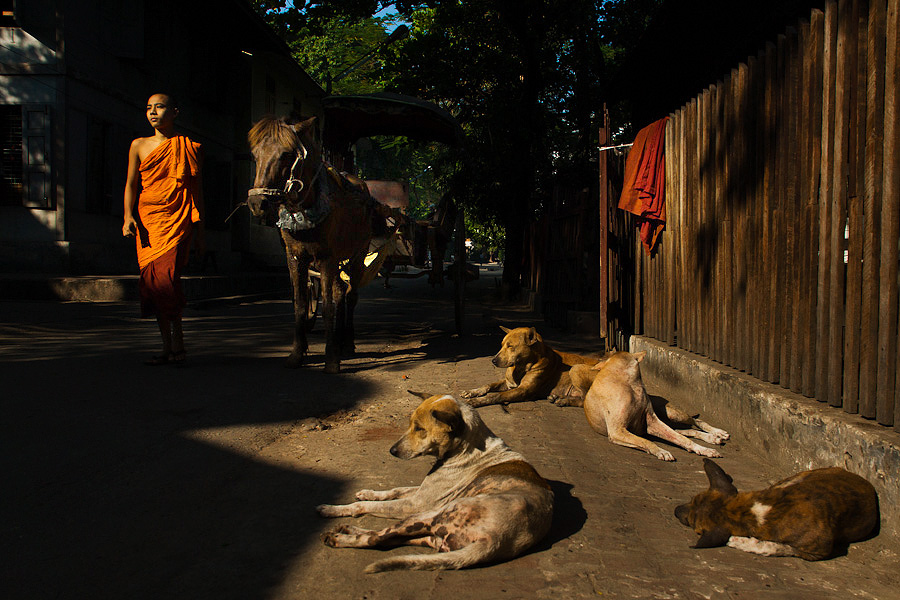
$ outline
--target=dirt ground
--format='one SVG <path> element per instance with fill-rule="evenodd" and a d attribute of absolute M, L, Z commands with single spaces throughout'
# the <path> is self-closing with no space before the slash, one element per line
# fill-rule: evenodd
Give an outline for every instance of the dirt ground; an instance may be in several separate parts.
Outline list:
<path fill-rule="evenodd" d="M 356 489 L 416 485 L 432 465 L 426 460 L 400 461 L 388 453 L 418 401 L 406 389 L 456 394 L 500 377 L 489 361 L 503 335 L 497 325 L 532 324 L 562 349 L 595 352 L 596 337 L 568 335 L 548 327 L 526 309 L 484 303 L 501 272 L 484 268 L 467 304 L 465 337 L 454 334 L 452 287 L 432 288 L 422 279 L 397 281 L 390 291 L 375 283 L 364 290 L 357 321 L 358 353 L 337 376 L 323 374 L 321 323 L 313 334 L 310 364 L 294 371 L 281 366 L 290 344 L 291 306 L 283 300 L 213 305 L 186 312 L 187 367 L 146 367 L 140 363 L 157 349 L 155 324 L 136 318 L 136 304 L 0 303 L 0 376 L 3 382 L 3 560 L 0 588 L 3 598 L 453 599 L 484 598 L 900 598 L 897 542 L 880 536 L 851 546 L 845 555 L 820 563 L 758 557 L 727 548 L 694 550 L 695 535 L 673 518 L 673 508 L 706 486 L 700 457 L 673 448 L 677 463 L 666 463 L 634 450 L 613 446 L 589 429 L 579 408 L 559 408 L 544 402 L 480 409 L 487 424 L 549 479 L 556 495 L 554 525 L 547 539 L 528 554 L 506 563 L 456 572 L 397 572 L 365 576 L 362 569 L 384 551 L 326 548 L 320 534 L 345 519 L 323 520 L 314 513 L 316 504 L 350 502 Z M 758 488 L 788 475 L 773 470 L 752 446 L 729 443 L 720 462 L 740 489 Z M 376 526 L 384 520 L 363 516 L 360 526 Z M 422 548 L 397 548 L 392 553 L 423 552 Z"/>

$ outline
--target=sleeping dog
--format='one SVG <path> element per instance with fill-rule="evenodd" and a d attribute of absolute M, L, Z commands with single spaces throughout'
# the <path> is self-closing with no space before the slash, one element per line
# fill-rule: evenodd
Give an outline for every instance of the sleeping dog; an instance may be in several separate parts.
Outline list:
<path fill-rule="evenodd" d="M 836 548 L 847 543 L 864 540 L 872 533 L 879 521 L 878 499 L 874 487 L 866 480 L 841 468 L 824 468 L 801 472 L 760 491 L 738 493 L 730 477 L 714 462 L 704 458 L 704 466 L 710 485 L 709 489 L 695 496 L 690 502 L 675 508 L 675 516 L 701 536 L 694 548 L 716 547 L 726 545 L 749 552 L 769 556 L 796 556 L 811 561 L 832 557 Z"/>
<path fill-rule="evenodd" d="M 389 451 L 403 460 L 425 455 L 437 457 L 435 465 L 419 486 L 397 488 L 385 491 L 361 490 L 356 494 L 357 502 L 345 505 L 321 505 L 316 508 L 321 516 L 330 517 L 372 515 L 403 520 L 382 530 L 369 530 L 351 525 L 340 525 L 324 535 L 324 542 L 332 547 L 387 548 L 403 545 L 431 546 L 438 554 L 417 554 L 384 558 L 366 567 L 368 573 L 402 569 L 457 569 L 477 564 L 511 559 L 541 540 L 550 529 L 553 510 L 553 494 L 548 484 L 521 455 L 513 451 L 486 426 L 474 409 L 450 396 L 410 392 L 424 400 L 412 414 L 408 430 Z"/>

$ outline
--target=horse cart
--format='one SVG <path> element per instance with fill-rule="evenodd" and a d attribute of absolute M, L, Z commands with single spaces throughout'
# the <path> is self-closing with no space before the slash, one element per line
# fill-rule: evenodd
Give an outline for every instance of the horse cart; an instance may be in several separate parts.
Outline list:
<path fill-rule="evenodd" d="M 457 145 L 462 141 L 461 129 L 453 117 L 432 103 L 390 93 L 354 96 L 334 96 L 323 99 L 324 119 L 320 143 L 316 117 L 301 121 L 265 118 L 255 124 L 248 135 L 256 164 L 255 186 L 248 193 L 247 204 L 253 214 L 277 225 L 283 239 L 294 293 L 295 335 L 288 366 L 302 365 L 308 348 L 306 335 L 320 313 L 325 323 L 325 372 L 339 372 L 340 358 L 354 352 L 353 315 L 359 289 L 371 281 L 384 267 L 408 265 L 424 269 L 430 253 L 430 268 L 413 276 L 428 276 L 432 284 L 442 284 L 446 274 L 455 282 L 454 300 L 457 330 L 461 333 L 466 272 L 462 213 L 447 195 L 429 220 L 413 220 L 403 210 L 408 201 L 408 189 L 398 182 L 366 182 L 336 167 L 352 166 L 350 147 L 360 138 L 378 135 L 390 135 Z M 442 259 L 453 231 L 457 233 L 456 263 L 445 272 Z"/>

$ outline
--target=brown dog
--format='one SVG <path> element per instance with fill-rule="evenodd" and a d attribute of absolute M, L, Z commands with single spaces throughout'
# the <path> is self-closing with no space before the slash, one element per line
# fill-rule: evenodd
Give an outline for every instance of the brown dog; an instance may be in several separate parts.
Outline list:
<path fill-rule="evenodd" d="M 648 434 L 656 436 L 697 454 L 710 457 L 722 457 L 716 450 L 700 446 L 662 422 L 655 412 L 641 380 L 639 364 L 646 353 L 617 352 L 592 368 L 596 373 L 584 400 L 584 412 L 592 428 L 603 435 L 607 435 L 612 443 L 645 451 L 664 461 L 675 461 L 671 453 L 639 435 Z M 691 435 L 697 436 L 699 432 L 691 431 Z"/>
<path fill-rule="evenodd" d="M 556 351 L 545 342 L 533 327 L 511 329 L 500 327 L 506 334 L 502 342 L 500 351 L 491 359 L 495 366 L 506 369 L 504 379 L 482 387 L 462 392 L 462 397 L 467 399 L 469 404 L 477 407 L 489 405 L 538 400 L 549 397 L 564 397 L 576 389 L 571 384 L 569 373 L 571 366 L 579 364 L 593 366 L 601 358 Z M 496 392 L 495 396 L 485 397 Z"/>
<path fill-rule="evenodd" d="M 431 396 L 411 391 L 424 400 L 412 414 L 407 432 L 390 450 L 392 455 L 405 459 L 426 455 L 437 457 L 437 463 L 419 486 L 397 488 L 385 491 L 360 490 L 356 495 L 357 502 L 345 505 L 320 505 L 317 509 L 320 515 L 328 517 L 371 515 L 404 519 L 398 523 L 381 530 L 369 530 L 349 525 L 340 526 L 325 534 L 324 542 L 330 546 L 365 548 L 417 545 L 433 547 L 439 554 L 420 554 L 391 557 L 370 564 L 365 571 L 369 573 L 401 569 L 457 569 L 480 563 L 511 559 L 541 540 L 550 529 L 553 511 L 553 494 L 548 484 L 521 455 L 513 451 L 485 425 L 474 409 L 448 395 Z"/>
<path fill-rule="evenodd" d="M 825 468 L 801 472 L 760 491 L 738 493 L 730 477 L 718 465 L 704 458 L 704 467 L 710 483 L 709 489 L 697 495 L 687 504 L 675 508 L 676 518 L 701 536 L 694 548 L 718 547 L 724 545 L 767 556 L 796 556 L 811 561 L 830 558 L 838 546 L 868 538 L 879 522 L 878 498 L 874 487 L 866 480 L 841 468 Z"/>

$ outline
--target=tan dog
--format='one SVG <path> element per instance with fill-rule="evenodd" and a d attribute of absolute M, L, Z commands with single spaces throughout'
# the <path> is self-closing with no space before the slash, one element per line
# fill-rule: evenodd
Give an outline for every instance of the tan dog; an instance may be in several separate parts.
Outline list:
<path fill-rule="evenodd" d="M 385 491 L 361 490 L 356 494 L 357 502 L 345 505 L 320 505 L 317 509 L 320 515 L 328 517 L 371 515 L 403 519 L 399 523 L 381 530 L 369 530 L 350 525 L 340 525 L 325 535 L 324 542 L 333 547 L 388 548 L 403 545 L 431 546 L 439 554 L 419 554 L 391 557 L 370 564 L 365 571 L 369 573 L 400 569 L 457 569 L 480 563 L 512 559 L 541 540 L 549 532 L 553 511 L 553 494 L 548 484 L 521 455 L 513 451 L 485 425 L 474 409 L 448 395 L 436 396 L 411 392 L 425 400 L 412 414 L 407 432 L 389 451 L 402 460 L 426 455 L 437 457 L 437 463 L 419 486 L 397 488 Z"/>
<path fill-rule="evenodd" d="M 592 428 L 603 435 L 607 435 L 612 443 L 645 451 L 664 461 L 675 461 L 673 454 L 640 435 L 647 434 L 656 436 L 697 454 L 710 457 L 722 457 L 716 450 L 700 446 L 662 422 L 655 412 L 641 380 L 639 364 L 647 353 L 617 352 L 593 367 L 596 373 L 584 400 L 584 412 Z M 696 437 L 699 432 L 691 431 L 691 435 Z"/>
<path fill-rule="evenodd" d="M 761 491 L 738 493 L 730 477 L 715 463 L 704 458 L 704 467 L 710 483 L 709 489 L 697 495 L 687 504 L 675 508 L 676 518 L 701 536 L 694 548 L 718 547 L 724 545 L 767 556 L 796 556 L 811 561 L 829 558 L 837 549 L 848 543 L 866 539 L 874 530 L 879 521 L 878 499 L 874 487 L 866 480 L 841 468 L 825 468 L 801 472 Z"/>
<path fill-rule="evenodd" d="M 727 431 L 714 427 L 698 418 L 692 416 L 661 397 L 647 394 L 653 413 L 661 419 L 664 424 L 674 429 L 683 436 L 696 438 L 708 443 L 720 445 L 724 443 L 730 436 Z M 612 353 L 592 367 L 585 365 L 574 365 L 568 373 L 573 387 L 576 391 L 557 398 L 550 399 L 559 406 L 572 406 L 583 407 L 586 395 L 592 386 L 603 363 L 617 353 Z M 644 358 L 643 352 L 638 359 L 638 363 Z"/>
<path fill-rule="evenodd" d="M 502 342 L 500 351 L 491 359 L 495 366 L 506 369 L 505 379 L 482 387 L 466 391 L 461 394 L 470 405 L 478 407 L 487 405 L 538 400 L 549 397 L 564 397 L 576 389 L 571 384 L 569 373 L 571 366 L 580 364 L 591 366 L 597 363 L 600 357 L 588 357 L 576 354 L 557 351 L 544 342 L 534 328 L 521 327 L 511 330 L 501 326 L 506 335 Z M 496 392 L 495 396 L 485 397 Z"/>

